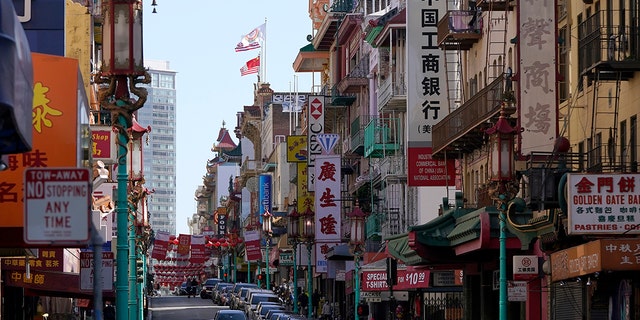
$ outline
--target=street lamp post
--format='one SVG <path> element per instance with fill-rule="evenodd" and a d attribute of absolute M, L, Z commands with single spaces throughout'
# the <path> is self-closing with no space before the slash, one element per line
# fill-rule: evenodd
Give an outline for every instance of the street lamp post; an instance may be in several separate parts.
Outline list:
<path fill-rule="evenodd" d="M 364 251 L 365 236 L 364 233 L 364 221 L 365 213 L 356 205 L 353 211 L 348 215 L 350 219 L 350 243 L 349 241 L 350 248 L 354 256 L 354 278 L 355 282 L 354 315 L 354 319 L 358 319 L 357 311 L 360 298 L 360 282 L 359 275 L 360 259 Z"/>
<path fill-rule="evenodd" d="M 118 148 L 117 196 L 116 209 L 118 233 L 117 237 L 116 294 L 116 315 L 118 319 L 137 319 L 135 287 L 128 284 L 130 277 L 130 264 L 135 265 L 135 260 L 131 261 L 131 256 L 128 251 L 133 249 L 129 245 L 129 232 L 133 233 L 133 221 L 129 221 L 129 209 L 127 197 L 128 176 L 127 171 L 127 144 L 129 139 L 128 128 L 132 127 L 132 114 L 143 106 L 147 98 L 147 89 L 135 87 L 140 83 L 149 83 L 151 79 L 144 67 L 142 44 L 142 6 L 139 0 L 103 0 L 102 5 L 103 19 L 103 32 L 102 65 L 94 80 L 100 87 L 98 95 L 98 99 L 103 109 L 112 113 L 112 126 L 119 131 L 117 140 Z M 129 90 L 136 95 L 138 99 L 132 99 Z M 133 290 L 133 294 L 128 290 Z"/>
<path fill-rule="evenodd" d="M 486 132 L 489 136 L 490 142 L 490 165 L 491 163 L 490 177 L 491 183 L 495 192 L 491 196 L 499 205 L 499 226 L 500 230 L 499 235 L 499 320 L 507 320 L 507 288 L 506 267 L 507 263 L 506 244 L 506 211 L 508 202 L 512 199 L 517 192 L 517 187 L 514 186 L 513 177 L 514 141 L 514 134 L 516 134 L 516 129 L 512 127 L 507 119 L 505 108 L 507 102 L 503 102 L 499 119 L 493 127 L 489 128 Z"/>
<path fill-rule="evenodd" d="M 262 228 L 265 235 L 266 253 L 266 286 L 267 290 L 270 290 L 270 275 L 269 256 L 269 252 L 270 242 L 272 234 L 272 219 L 273 215 L 269 211 L 265 211 L 263 215 L 262 224 Z"/>
<path fill-rule="evenodd" d="M 308 282 L 307 284 L 308 306 L 307 316 L 310 320 L 313 316 L 312 287 L 312 281 L 313 277 L 312 272 L 312 251 L 315 239 L 315 213 L 308 206 L 306 212 L 301 216 L 303 220 L 303 237 L 306 243 L 308 258 L 307 274 Z"/>
<path fill-rule="evenodd" d="M 287 228 L 289 240 L 293 247 L 293 286 L 294 290 L 293 299 L 293 312 L 297 314 L 298 312 L 298 307 L 297 303 L 298 298 L 297 289 L 297 249 L 298 243 L 300 236 L 300 230 L 299 215 L 294 207 L 290 213 L 288 219 L 288 224 Z"/>

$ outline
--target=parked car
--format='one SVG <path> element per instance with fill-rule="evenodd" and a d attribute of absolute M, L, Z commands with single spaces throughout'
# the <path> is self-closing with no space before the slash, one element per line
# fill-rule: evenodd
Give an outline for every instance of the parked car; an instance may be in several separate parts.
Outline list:
<path fill-rule="evenodd" d="M 213 288 L 212 299 L 213 303 L 221 306 L 226 304 L 228 290 L 229 290 L 233 287 L 233 283 L 221 282 L 220 282 Z"/>
<path fill-rule="evenodd" d="M 270 311 L 278 310 L 283 311 L 285 311 L 285 307 L 279 304 L 266 304 L 268 305 L 263 305 L 258 309 L 256 309 L 256 311 L 254 315 L 254 320 L 262 320 L 267 319 L 267 313 Z"/>
<path fill-rule="evenodd" d="M 212 298 L 212 291 L 214 286 L 218 283 L 222 281 L 222 279 L 216 278 L 209 278 L 203 283 L 200 295 L 201 298 L 204 299 Z"/>
<path fill-rule="evenodd" d="M 272 293 L 253 293 L 245 306 L 245 313 L 249 316 L 255 313 L 255 309 L 256 310 L 259 303 L 265 301 L 270 302 L 274 302 L 279 303 L 279 299 L 278 296 Z"/>
<path fill-rule="evenodd" d="M 247 320 L 247 318 L 243 311 L 237 310 L 226 309 L 222 309 L 218 311 L 217 311 L 214 317 L 214 320 Z"/>
<path fill-rule="evenodd" d="M 180 287 L 178 293 L 180 295 L 187 295 L 188 293 L 188 287 L 187 282 L 183 282 Z"/>
<path fill-rule="evenodd" d="M 240 307 L 240 300 L 244 298 L 243 290 L 245 294 L 249 288 L 256 288 L 259 286 L 254 283 L 238 282 L 232 287 L 230 299 L 229 304 L 229 308 L 239 310 L 244 310 L 242 305 Z"/>

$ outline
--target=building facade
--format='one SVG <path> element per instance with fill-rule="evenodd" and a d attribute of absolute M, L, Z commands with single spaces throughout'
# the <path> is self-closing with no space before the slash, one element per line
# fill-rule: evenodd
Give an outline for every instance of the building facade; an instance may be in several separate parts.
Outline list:
<path fill-rule="evenodd" d="M 166 231 L 174 235 L 176 231 L 176 150 L 177 145 L 176 136 L 176 110 L 177 106 L 176 95 L 176 72 L 170 68 L 169 61 L 162 61 L 146 60 L 145 64 L 151 75 L 151 83 L 147 86 L 148 94 L 148 99 L 144 107 L 138 111 L 137 120 L 142 124 L 151 126 L 153 130 L 149 133 L 148 144 L 144 148 L 143 156 L 146 185 L 153 193 L 148 197 L 149 220 L 151 227 L 157 231 Z"/>

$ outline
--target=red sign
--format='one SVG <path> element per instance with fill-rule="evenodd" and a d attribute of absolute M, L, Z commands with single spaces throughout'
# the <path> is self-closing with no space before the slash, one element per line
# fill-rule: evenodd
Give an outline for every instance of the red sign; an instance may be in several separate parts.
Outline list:
<path fill-rule="evenodd" d="M 455 186 L 455 160 L 440 160 L 432 158 L 432 148 L 428 147 L 422 148 L 408 148 L 408 182 L 409 186 Z"/>
<path fill-rule="evenodd" d="M 398 270 L 397 284 L 393 286 L 393 290 L 409 290 L 428 287 L 430 274 L 429 270 Z M 362 291 L 385 291 L 389 290 L 387 283 L 387 273 L 384 269 L 379 271 L 363 271 L 362 276 Z"/>
<path fill-rule="evenodd" d="M 41 248 L 37 258 L 32 257 L 28 259 L 31 271 L 35 270 L 58 271 L 63 272 L 63 248 Z M 10 257 L 2 259 L 2 270 L 26 270 L 26 259 L 23 257 Z"/>
<path fill-rule="evenodd" d="M 103 126 L 91 126 L 92 138 L 92 158 L 95 160 L 111 161 L 115 161 L 116 151 L 111 149 L 116 145 L 114 141 L 115 139 L 115 134 L 111 127 Z"/>

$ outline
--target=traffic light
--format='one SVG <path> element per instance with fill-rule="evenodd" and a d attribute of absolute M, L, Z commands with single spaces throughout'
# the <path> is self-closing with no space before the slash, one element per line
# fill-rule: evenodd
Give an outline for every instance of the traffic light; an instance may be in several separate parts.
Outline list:
<path fill-rule="evenodd" d="M 263 280 L 263 278 L 262 274 L 258 274 L 257 277 L 258 280 L 261 281 Z"/>
<path fill-rule="evenodd" d="M 397 260 L 396 260 L 392 258 L 387 258 L 386 264 L 387 272 L 387 282 L 388 286 L 397 285 Z"/>
<path fill-rule="evenodd" d="M 359 303 L 357 308 L 357 312 L 358 316 L 363 317 L 365 317 L 369 315 L 369 307 L 367 303 Z"/>
<path fill-rule="evenodd" d="M 144 267 L 143 260 L 141 259 L 136 259 L 136 279 L 138 283 L 143 283 L 144 279 Z"/>

